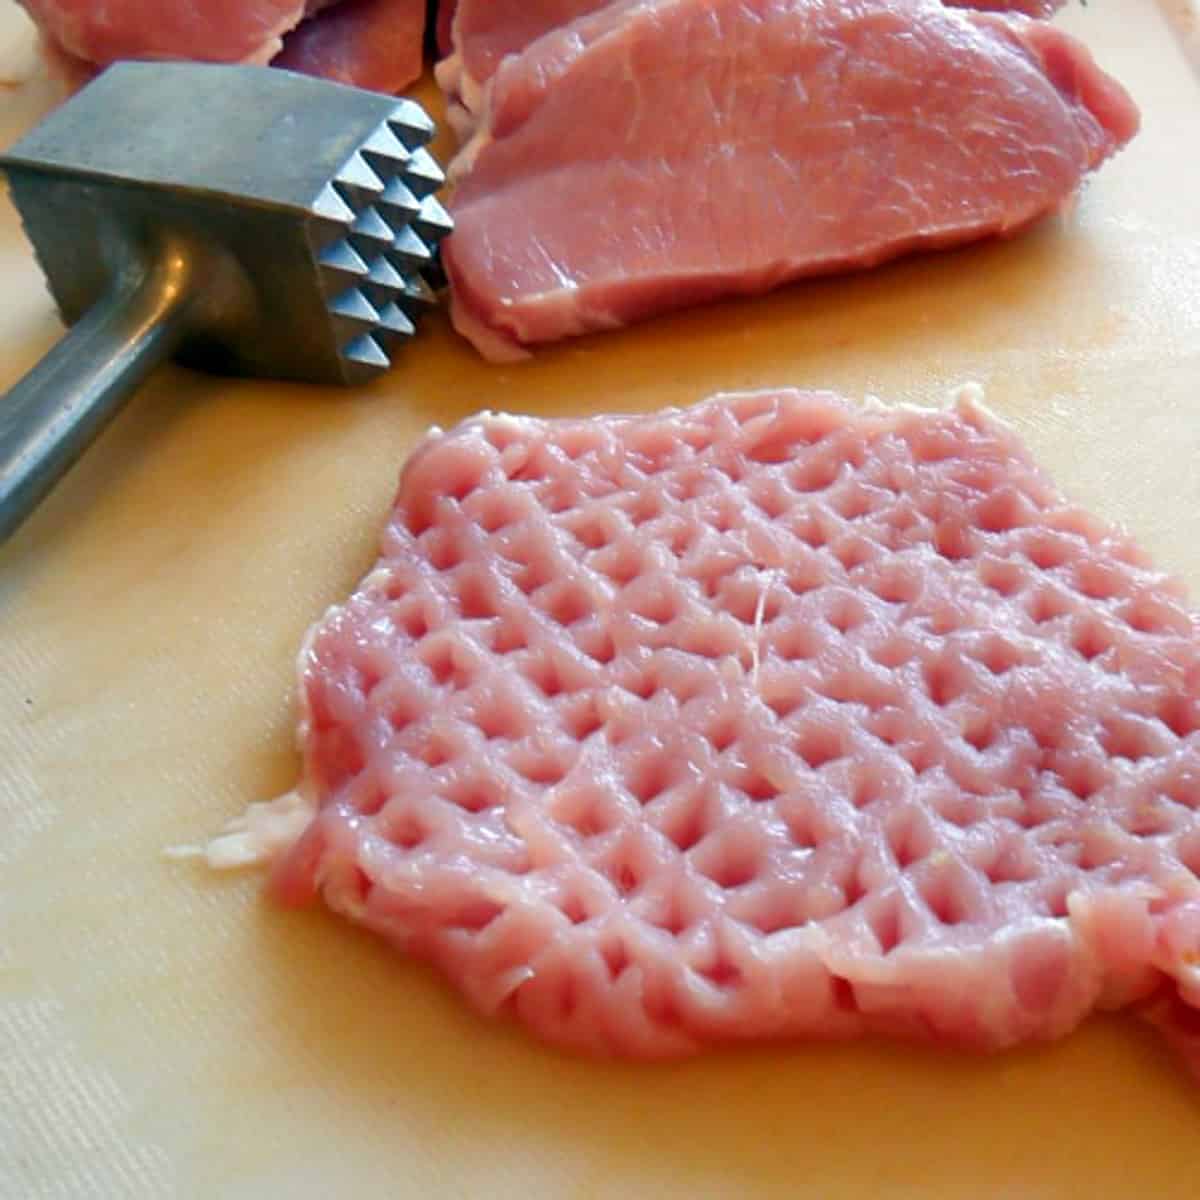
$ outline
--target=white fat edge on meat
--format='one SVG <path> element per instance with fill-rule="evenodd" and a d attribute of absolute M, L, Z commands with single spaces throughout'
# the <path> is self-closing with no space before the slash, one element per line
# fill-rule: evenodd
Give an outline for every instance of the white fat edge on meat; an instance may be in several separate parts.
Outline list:
<path fill-rule="evenodd" d="M 466 69 L 460 33 L 461 9 L 456 9 L 451 26 L 451 49 L 449 54 L 434 66 L 434 78 L 446 97 L 445 118 L 459 144 L 459 151 L 447 169 L 447 184 L 451 189 L 455 182 L 470 170 L 476 156 L 490 138 L 479 144 L 465 157 L 468 145 L 477 142 L 477 136 L 484 127 L 490 124 L 487 113 L 489 92 L 487 83 L 481 85 Z"/>
<path fill-rule="evenodd" d="M 940 403 L 924 404 L 907 401 L 887 400 L 873 393 L 865 393 L 858 405 L 863 412 L 887 415 L 895 413 L 925 414 L 941 411 L 956 411 L 966 416 L 974 415 L 1004 428 L 1012 427 L 986 404 L 986 388 L 977 381 L 968 379 L 947 389 Z M 730 398 L 743 399 L 761 396 L 771 397 L 792 389 L 794 385 L 777 385 L 729 392 L 718 391 L 705 398 L 703 404 L 714 404 Z M 663 408 L 658 415 L 669 415 L 688 412 L 689 405 Z M 825 396 L 844 404 L 848 401 L 843 394 L 831 391 L 816 391 L 816 394 Z M 622 413 L 619 417 L 633 420 L 638 419 L 638 414 Z"/>
<path fill-rule="evenodd" d="M 446 98 L 445 118 L 460 148 L 470 141 L 477 128 L 478 116 L 464 97 L 463 91 L 466 80 L 460 55 L 457 51 L 434 65 L 434 78 Z M 456 176 L 451 175 L 451 184 Z M 458 173 L 466 173 L 465 168 Z M 452 163 L 450 171 L 454 169 Z"/>
<path fill-rule="evenodd" d="M 495 75 L 481 87 L 463 70 L 451 66 L 456 55 L 435 66 L 435 77 L 447 95 L 446 119 L 456 137 L 459 148 L 446 169 L 447 185 L 451 189 L 471 172 L 479 156 L 493 141 L 491 111 Z"/>
<path fill-rule="evenodd" d="M 473 344 L 490 364 L 509 364 L 525 361 L 532 357 L 530 352 L 518 344 L 516 340 L 484 323 L 461 300 L 457 289 L 452 286 L 450 296 L 450 314 L 452 323 L 457 332 Z"/>
<path fill-rule="evenodd" d="M 170 846 L 163 852 L 167 858 L 177 860 L 202 860 L 206 866 L 215 871 L 229 871 L 261 866 L 270 862 L 296 842 L 316 814 L 316 804 L 299 788 L 270 801 L 251 804 L 245 813 L 229 822 L 220 833 L 203 844 Z"/>
<path fill-rule="evenodd" d="M 488 123 L 485 112 L 488 92 L 466 70 L 459 31 L 461 12 L 456 11 L 451 27 L 451 52 L 434 66 L 434 79 L 446 98 L 445 117 L 460 147 L 447 169 L 447 186 L 452 189 L 455 183 L 470 170 L 477 155 L 490 136 L 480 143 L 478 139 L 481 131 Z"/>
<path fill-rule="evenodd" d="M 460 34 L 461 12 L 457 6 L 450 25 L 450 46 L 449 53 L 434 65 L 434 77 L 436 82 L 451 102 L 461 102 L 462 79 L 465 73 Z"/>
<path fill-rule="evenodd" d="M 939 411 L 957 412 L 967 418 L 981 418 L 992 424 L 1008 428 L 1008 424 L 987 405 L 985 388 L 978 381 L 968 380 L 947 389 L 940 404 L 926 405 L 885 400 L 871 393 L 866 394 L 861 405 L 865 412 L 884 414 L 897 413 L 926 414 Z"/>

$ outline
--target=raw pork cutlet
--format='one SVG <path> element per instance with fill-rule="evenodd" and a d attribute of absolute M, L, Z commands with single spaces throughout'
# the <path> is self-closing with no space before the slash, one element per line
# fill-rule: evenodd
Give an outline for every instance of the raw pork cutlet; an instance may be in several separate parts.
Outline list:
<path fill-rule="evenodd" d="M 437 68 L 438 80 L 451 102 L 453 122 L 459 130 L 471 130 L 474 116 L 484 108 L 483 88 L 506 56 L 518 53 L 546 33 L 609 4 L 612 0 L 460 0 L 452 4 L 443 3 L 439 9 L 439 43 L 446 58 Z M 1046 17 L 1061 7 L 1065 0 L 957 0 L 947 0 L 958 7 L 1021 12 L 1031 16 Z"/>
<path fill-rule="evenodd" d="M 41 32 L 50 64 L 74 88 L 84 84 L 99 70 L 120 59 L 170 59 L 227 62 L 270 63 L 283 51 L 290 61 L 279 64 L 361 86 L 397 92 L 415 80 L 422 71 L 422 44 L 426 7 L 422 0 L 187 0 L 114 0 L 101 6 L 89 0 L 20 0 Z M 382 62 L 383 53 L 391 55 L 391 63 Z M 283 49 L 295 37 L 297 46 Z"/>
<path fill-rule="evenodd" d="M 346 0 L 303 24 L 287 37 L 282 51 L 272 65 L 388 93 L 400 92 L 420 77 L 424 69 L 423 46 L 427 13 L 424 0 Z"/>
<path fill-rule="evenodd" d="M 964 393 L 946 412 L 854 406 L 828 394 L 788 392 L 719 396 L 691 410 L 577 421 L 485 416 L 426 439 L 405 468 L 378 562 L 354 596 L 312 630 L 301 657 L 303 786 L 284 806 L 305 830 L 275 864 L 274 891 L 291 904 L 313 897 L 439 967 L 480 1011 L 509 1011 L 547 1040 L 587 1050 L 660 1057 L 719 1040 L 892 1032 L 985 1049 L 1064 1035 L 1091 1010 L 1143 1003 L 1200 1006 L 1200 638 L 1177 585 L 1154 571 L 1128 539 L 1066 502 L 1014 438 Z M 235 859 L 274 811 L 265 805 L 213 850 L 214 861 Z"/>
<path fill-rule="evenodd" d="M 1020 18 L 947 9 L 933 0 L 634 0 L 583 17 L 504 62 L 492 81 L 487 119 L 451 169 L 460 180 L 452 202 L 457 227 L 444 249 L 457 327 L 493 360 L 519 357 L 533 344 L 614 327 L 717 297 L 760 293 L 798 277 L 870 267 L 902 254 L 1012 233 L 1063 204 L 1086 175 L 1135 134 L 1138 112 L 1122 88 L 1102 73 L 1081 43 L 1048 25 Z"/>

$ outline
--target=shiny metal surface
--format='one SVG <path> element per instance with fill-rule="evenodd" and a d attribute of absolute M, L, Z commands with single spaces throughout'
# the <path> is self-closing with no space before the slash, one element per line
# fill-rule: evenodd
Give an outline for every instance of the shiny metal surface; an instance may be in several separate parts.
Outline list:
<path fill-rule="evenodd" d="M 0 540 L 12 532 L 157 364 L 169 357 L 207 371 L 354 386 L 390 368 L 394 351 L 415 331 L 415 319 L 435 301 L 424 275 L 435 268 L 438 243 L 451 225 L 436 196 L 442 173 L 426 149 L 434 126 L 418 104 L 267 68 L 126 62 L 113 67 L 50 116 L 0 158 L 24 225 L 65 322 L 80 324 L 35 371 L 0 400 Z"/>
<path fill-rule="evenodd" d="M 115 273 L 110 290 L 84 317 L 0 403 L 0 541 L 10 535 L 113 418 L 125 400 L 163 359 L 173 353 L 189 333 L 205 303 L 203 256 L 183 242 L 161 252 L 148 268 L 132 260 Z"/>

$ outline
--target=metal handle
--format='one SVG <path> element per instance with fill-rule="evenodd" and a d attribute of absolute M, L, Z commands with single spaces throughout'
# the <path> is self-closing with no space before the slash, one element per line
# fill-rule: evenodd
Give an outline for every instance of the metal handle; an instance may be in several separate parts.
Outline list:
<path fill-rule="evenodd" d="M 199 293 L 195 256 L 185 244 L 164 246 L 149 265 L 132 261 L 117 273 L 110 291 L 39 363 L 0 400 L 0 544 L 16 530 L 105 427 L 150 372 L 173 354 L 188 332 Z"/>

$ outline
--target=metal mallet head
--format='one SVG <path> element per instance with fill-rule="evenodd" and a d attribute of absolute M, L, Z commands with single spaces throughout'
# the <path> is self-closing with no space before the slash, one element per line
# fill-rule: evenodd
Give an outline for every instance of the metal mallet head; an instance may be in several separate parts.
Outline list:
<path fill-rule="evenodd" d="M 0 402 L 0 538 L 12 531 L 153 367 L 168 357 L 215 372 L 347 385 L 362 384 L 388 368 L 393 350 L 413 333 L 416 317 L 434 303 L 438 245 L 452 224 L 436 196 L 444 176 L 426 149 L 434 125 L 417 103 L 273 69 L 193 64 L 122 63 L 114 65 L 0 158 L 12 195 L 62 316 L 75 330 Z"/>

